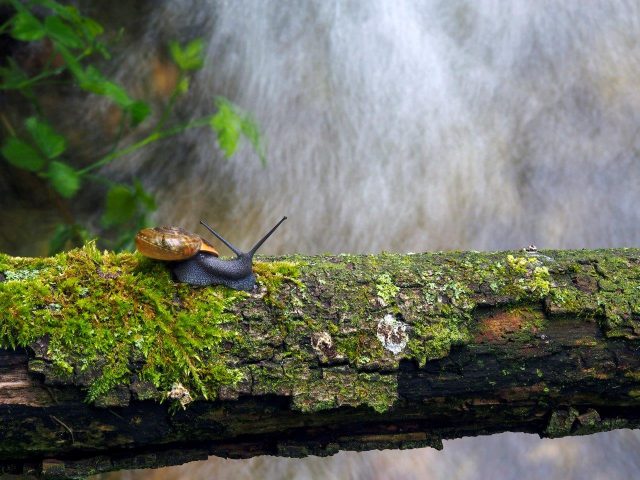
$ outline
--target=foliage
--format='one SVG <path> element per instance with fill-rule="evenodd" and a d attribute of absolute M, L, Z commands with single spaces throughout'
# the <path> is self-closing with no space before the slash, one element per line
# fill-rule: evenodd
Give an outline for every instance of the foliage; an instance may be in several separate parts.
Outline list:
<path fill-rule="evenodd" d="M 189 76 L 204 66 L 204 46 L 200 38 L 183 45 L 172 41 L 168 51 L 179 72 L 179 78 L 155 126 L 146 129 L 141 139 L 130 145 L 120 147 L 116 138 L 108 154 L 81 168 L 73 164 L 70 157 L 68 140 L 56 131 L 44 114 L 38 99 L 38 88 L 55 80 L 59 86 L 69 82 L 86 93 L 104 97 L 115 104 L 123 113 L 119 131 L 136 129 L 153 118 L 151 106 L 146 102 L 132 98 L 124 87 L 104 76 L 96 65 L 99 60 L 107 61 L 111 58 L 108 46 L 100 40 L 105 30 L 97 21 L 81 14 L 76 7 L 62 4 L 54 0 L 35 0 L 28 2 L 8 0 L 13 15 L 0 27 L 0 35 L 8 35 L 19 42 L 38 42 L 50 46 L 50 54 L 44 66 L 34 74 L 23 69 L 16 60 L 10 57 L 0 67 L 0 92 L 17 92 L 27 100 L 32 112 L 23 125 L 13 126 L 1 112 L 0 119 L 6 130 L 0 151 L 5 160 L 13 166 L 35 176 L 45 184 L 60 205 L 77 197 L 89 183 L 107 186 L 100 226 L 114 233 L 110 248 L 119 250 L 131 247 L 135 231 L 148 224 L 150 214 L 156 209 L 154 198 L 137 179 L 129 183 L 115 183 L 99 172 L 100 168 L 119 158 L 143 148 L 152 143 L 194 128 L 210 127 L 216 135 L 219 147 L 227 158 L 236 152 L 242 138 L 246 138 L 264 163 L 265 157 L 258 128 L 253 119 L 224 98 L 218 97 L 215 103 L 216 113 L 184 123 L 167 127 L 177 99 L 189 91 Z M 58 252 L 68 246 L 82 243 L 95 234 L 66 211 L 65 222 L 57 225 L 50 242 L 50 253 Z"/>

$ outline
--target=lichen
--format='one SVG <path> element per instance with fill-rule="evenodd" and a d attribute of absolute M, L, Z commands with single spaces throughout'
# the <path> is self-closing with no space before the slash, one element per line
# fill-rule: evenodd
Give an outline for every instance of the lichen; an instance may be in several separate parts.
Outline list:
<path fill-rule="evenodd" d="M 551 279 L 548 267 L 543 265 L 538 257 L 519 257 L 509 254 L 506 257 L 506 276 L 511 282 L 510 287 L 519 291 L 521 295 L 526 294 L 533 294 L 539 298 L 542 298 L 548 294 L 553 286 L 550 280 Z"/>
<path fill-rule="evenodd" d="M 383 306 L 389 305 L 395 302 L 395 297 L 401 289 L 393 283 L 391 276 L 387 273 L 383 273 L 377 277 L 376 282 L 376 290 L 378 298 L 380 299 Z"/>
<path fill-rule="evenodd" d="M 406 332 L 407 328 L 407 324 L 395 319 L 392 315 L 388 314 L 378 322 L 376 335 L 379 341 L 381 342 L 385 349 L 396 355 L 397 355 L 403 351 L 407 344 L 408 336 Z"/>

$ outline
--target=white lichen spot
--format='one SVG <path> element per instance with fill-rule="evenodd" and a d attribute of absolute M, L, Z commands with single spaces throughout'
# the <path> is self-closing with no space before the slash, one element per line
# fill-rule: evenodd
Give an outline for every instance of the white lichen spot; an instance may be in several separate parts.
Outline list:
<path fill-rule="evenodd" d="M 180 383 L 176 381 L 172 386 L 171 390 L 167 394 L 167 398 L 172 400 L 176 400 L 179 402 L 183 409 L 186 409 L 186 405 L 187 405 L 193 401 L 189 391 Z"/>
<path fill-rule="evenodd" d="M 408 340 L 408 335 L 406 332 L 408 325 L 394 318 L 391 314 L 388 314 L 378 322 L 377 331 L 377 337 L 383 345 L 384 348 L 396 355 L 403 351 L 407 344 Z"/>
<path fill-rule="evenodd" d="M 311 336 L 311 344 L 320 361 L 326 362 L 340 357 L 337 352 L 331 336 L 328 332 L 325 331 L 321 332 L 314 332 Z"/>
<path fill-rule="evenodd" d="M 317 354 L 324 354 L 327 350 L 332 348 L 333 342 L 331 335 L 327 332 L 323 331 L 324 332 L 314 332 L 311 336 L 311 344 L 313 348 Z"/>

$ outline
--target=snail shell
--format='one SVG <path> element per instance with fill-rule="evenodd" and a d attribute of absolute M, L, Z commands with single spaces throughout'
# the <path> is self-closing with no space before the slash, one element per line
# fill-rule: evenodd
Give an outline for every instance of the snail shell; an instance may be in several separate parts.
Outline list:
<path fill-rule="evenodd" d="M 199 252 L 207 253 L 218 257 L 219 255 L 215 248 L 207 241 L 198 235 L 187 231 L 178 227 L 157 227 L 153 228 L 146 228 L 139 231 L 135 238 L 136 247 L 139 252 L 148 257 L 159 260 L 172 261 L 184 260 L 192 257 Z"/>

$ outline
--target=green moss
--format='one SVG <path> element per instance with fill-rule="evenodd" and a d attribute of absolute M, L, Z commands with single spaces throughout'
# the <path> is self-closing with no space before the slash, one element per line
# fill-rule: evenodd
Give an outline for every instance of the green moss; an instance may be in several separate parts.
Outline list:
<path fill-rule="evenodd" d="M 303 286 L 299 280 L 301 267 L 305 265 L 305 262 L 293 261 L 275 261 L 269 262 L 255 261 L 253 268 L 259 283 L 263 285 L 270 291 L 275 292 L 285 281 L 294 283 L 299 286 Z"/>
<path fill-rule="evenodd" d="M 383 356 L 382 347 L 379 342 L 375 338 L 369 330 L 362 330 L 348 335 L 338 335 L 336 341 L 336 348 L 339 355 L 348 359 L 350 364 L 354 366 L 359 367 L 369 364 L 373 358 L 378 358 Z"/>
<path fill-rule="evenodd" d="M 550 292 L 552 286 L 550 274 L 547 266 L 541 265 L 541 261 L 536 257 L 516 257 L 510 254 L 506 256 L 506 268 L 504 272 L 505 277 L 508 281 L 506 285 L 509 293 L 517 292 L 521 296 L 533 294 L 539 298 L 542 298 Z"/>
<path fill-rule="evenodd" d="M 408 343 L 407 347 L 413 358 L 417 360 L 420 366 L 424 366 L 427 361 L 442 358 L 448 355 L 450 350 L 453 345 L 461 345 L 471 340 L 470 334 L 464 318 L 453 316 L 449 317 L 441 317 L 427 320 L 413 326 L 413 334 Z"/>
<path fill-rule="evenodd" d="M 253 269 L 259 284 L 264 286 L 267 290 L 266 301 L 273 304 L 277 296 L 277 292 L 284 282 L 290 282 L 295 283 L 299 288 L 303 286 L 298 279 L 300 276 L 300 268 L 303 264 L 301 262 L 287 261 L 275 261 L 273 262 L 255 262 Z M 282 304 L 277 305 L 282 307 Z"/>
<path fill-rule="evenodd" d="M 397 399 L 397 381 L 394 375 L 382 375 L 374 373 L 355 372 L 338 368 L 324 370 L 319 378 L 311 379 L 307 382 L 298 384 L 294 391 L 294 406 L 301 411 L 317 411 L 344 406 L 356 407 L 366 405 L 381 413 L 389 409 Z"/>
<path fill-rule="evenodd" d="M 197 289 L 171 282 L 167 271 L 160 263 L 147 260 L 136 254 L 113 254 L 98 252 L 93 243 L 50 259 L 26 259 L 1 256 L 0 262 L 8 281 L 0 283 L 0 312 L 4 312 L 0 329 L 0 347 L 28 346 L 39 339 L 46 339 L 46 348 L 43 355 L 49 367 L 41 369 L 51 374 L 64 375 L 87 387 L 88 400 L 94 401 L 106 395 L 119 385 L 129 385 L 132 374 L 131 365 L 143 360 L 144 365 L 137 374 L 141 380 L 150 381 L 159 391 L 167 391 L 174 382 L 181 382 L 196 397 L 212 398 L 220 386 L 236 384 L 242 377 L 237 369 L 227 366 L 223 343 L 237 339 L 238 333 L 231 327 L 239 320 L 227 310 L 248 294 L 223 288 Z M 31 272 L 28 274 L 8 276 L 7 272 Z"/>
<path fill-rule="evenodd" d="M 592 297 L 581 292 L 574 288 L 555 288 L 550 291 L 548 306 L 553 313 L 568 314 L 584 314 L 594 311 L 590 307 L 593 301 Z"/>
<path fill-rule="evenodd" d="M 570 272 L 572 280 L 551 290 L 549 297 L 549 306 L 552 313 L 571 314 L 598 319 L 607 338 L 622 337 L 632 339 L 640 338 L 640 277 L 637 250 L 629 249 L 619 249 L 617 250 L 593 250 L 578 262 L 571 256 L 571 252 L 556 252 L 561 263 L 557 270 L 561 273 Z"/>
<path fill-rule="evenodd" d="M 558 438 L 569 435 L 574 424 L 579 414 L 579 413 L 575 408 L 571 407 L 567 409 L 554 410 L 552 413 L 544 433 L 547 438 Z"/>
<path fill-rule="evenodd" d="M 508 337 L 511 341 L 528 342 L 533 340 L 536 335 L 543 331 L 548 325 L 548 320 L 542 311 L 528 306 L 518 306 L 508 310 L 508 314 L 512 315 L 519 319 L 521 323 L 518 329 L 514 330 Z"/>
<path fill-rule="evenodd" d="M 425 315 L 415 320 L 412 324 L 412 329 L 407 348 L 412 358 L 416 360 L 421 367 L 427 361 L 446 357 L 453 345 L 461 345 L 470 341 L 471 337 L 469 328 L 475 303 L 472 292 L 468 287 L 464 276 L 473 266 L 465 260 L 462 267 L 454 265 L 429 270 L 422 276 L 427 280 L 421 291 L 422 295 L 428 306 L 428 310 Z"/>

